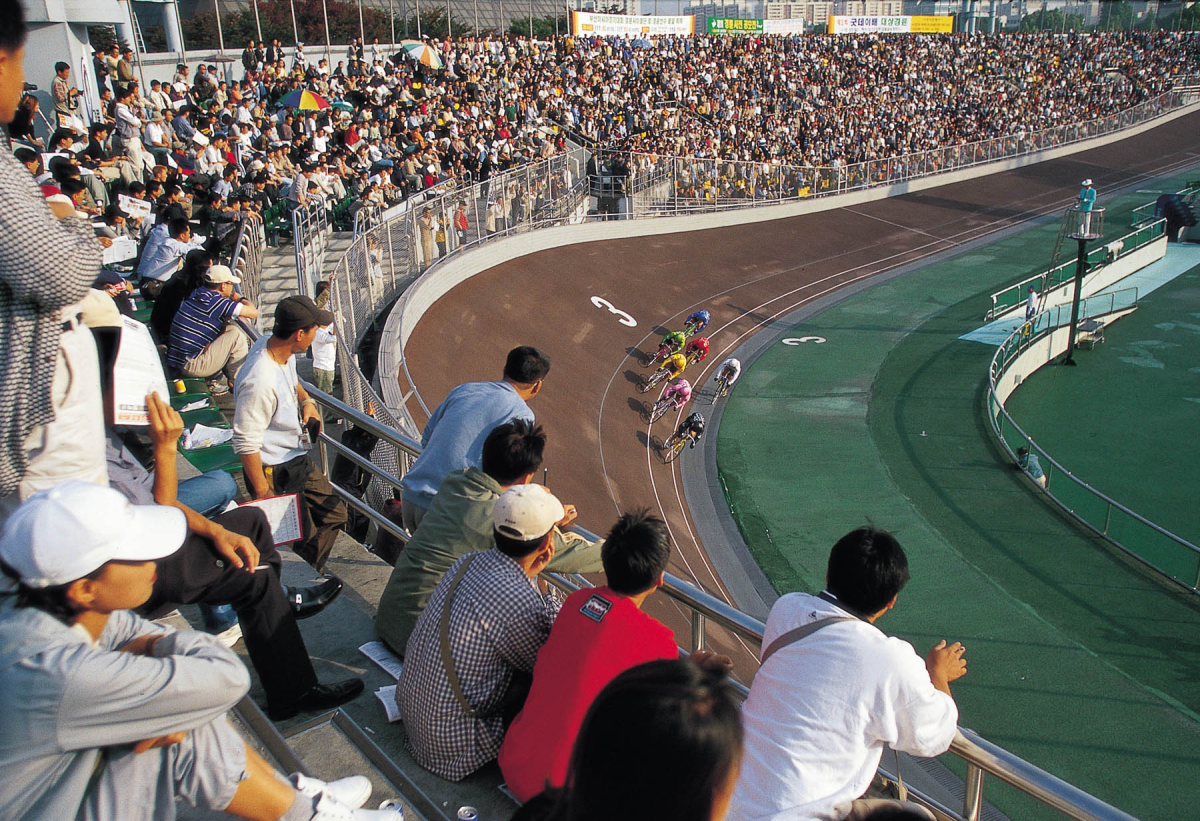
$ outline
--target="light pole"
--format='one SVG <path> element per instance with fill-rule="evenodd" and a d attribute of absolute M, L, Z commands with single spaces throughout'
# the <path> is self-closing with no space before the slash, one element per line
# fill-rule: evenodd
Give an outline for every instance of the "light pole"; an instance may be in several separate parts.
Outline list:
<path fill-rule="evenodd" d="M 1075 282 L 1066 354 L 1061 364 L 1073 367 L 1077 364 L 1073 358 L 1079 322 L 1079 313 L 1083 280 L 1087 267 L 1087 243 L 1099 239 L 1103 234 L 1104 208 L 1093 208 L 1094 193 L 1091 201 L 1081 197 L 1076 207 L 1068 209 L 1068 217 L 1071 221 L 1072 229 L 1068 237 L 1077 241 L 1078 245 L 1075 276 Z"/>
<path fill-rule="evenodd" d="M 294 36 L 294 43 L 300 43 L 295 11 L 294 0 L 289 0 Z"/>
<path fill-rule="evenodd" d="M 262 34 L 257 0 L 253 0 L 253 9 L 255 18 L 257 38 L 260 43 L 262 42 Z"/>
<path fill-rule="evenodd" d="M 327 61 L 331 59 L 331 54 L 330 33 L 328 21 L 327 6 L 326 0 L 322 0 L 322 4 L 324 27 L 324 33 L 326 57 Z"/>

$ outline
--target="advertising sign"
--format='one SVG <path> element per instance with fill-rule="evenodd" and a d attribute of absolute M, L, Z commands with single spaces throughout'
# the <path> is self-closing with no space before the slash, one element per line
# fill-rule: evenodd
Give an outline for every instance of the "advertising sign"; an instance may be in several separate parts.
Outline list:
<path fill-rule="evenodd" d="M 858 34 L 875 33 L 894 34 L 917 33 L 949 33 L 953 31 L 953 16 L 829 16 L 829 34 Z"/>
<path fill-rule="evenodd" d="M 720 18 L 708 18 L 708 34 L 759 34 L 764 33 L 764 21 L 760 19 Z"/>
<path fill-rule="evenodd" d="M 572 31 L 575 36 L 586 36 L 590 35 L 605 36 L 641 37 L 659 35 L 690 35 L 694 33 L 694 17 L 690 15 L 683 16 L 621 15 L 602 14 L 571 11 Z"/>
<path fill-rule="evenodd" d="M 783 35 L 804 34 L 806 30 L 804 20 L 800 18 L 789 19 L 763 20 L 763 33 L 768 34 Z"/>

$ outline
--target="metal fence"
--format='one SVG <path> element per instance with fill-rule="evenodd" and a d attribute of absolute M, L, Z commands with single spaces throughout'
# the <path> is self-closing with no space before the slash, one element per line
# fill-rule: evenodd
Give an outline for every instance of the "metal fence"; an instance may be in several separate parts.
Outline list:
<path fill-rule="evenodd" d="M 1045 492 L 1061 508 L 1088 528 L 1159 573 L 1193 593 L 1200 593 L 1200 548 L 1115 501 L 1076 476 L 1037 444 L 1010 415 L 997 392 L 997 385 L 1014 363 L 1049 334 L 1070 323 L 1071 305 L 1067 303 L 1040 314 L 1012 333 L 999 347 L 990 365 L 987 402 L 992 429 L 1009 456 L 1017 460 L 1016 450 L 1024 446 L 1037 457 L 1045 473 Z M 1080 302 L 1080 321 L 1099 318 L 1137 305 L 1137 289 L 1124 290 L 1090 297 Z M 1053 356 L 1053 348 L 1047 347 L 1047 357 Z"/>
<path fill-rule="evenodd" d="M 328 212 L 322 200 L 314 198 L 308 205 L 294 209 L 291 216 L 298 282 L 300 293 L 313 296 L 316 282 L 321 279 L 328 242 Z"/>
<path fill-rule="evenodd" d="M 261 305 L 261 279 L 266 248 L 266 236 L 262 219 L 242 216 L 229 266 L 241 280 L 240 292 L 255 305 Z"/>

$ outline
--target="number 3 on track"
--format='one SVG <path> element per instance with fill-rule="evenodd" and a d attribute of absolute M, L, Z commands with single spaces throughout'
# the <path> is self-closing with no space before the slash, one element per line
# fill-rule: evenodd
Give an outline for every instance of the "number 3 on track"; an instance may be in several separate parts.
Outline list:
<path fill-rule="evenodd" d="M 825 338 L 818 336 L 803 336 L 805 337 L 793 338 L 785 338 L 781 340 L 782 344 L 789 346 L 795 346 L 811 342 L 818 344 L 823 344 L 827 341 Z"/>
<path fill-rule="evenodd" d="M 594 296 L 590 298 L 592 303 L 595 307 L 607 309 L 611 313 L 619 317 L 620 324 L 630 327 L 636 327 L 637 323 L 635 319 L 627 313 L 616 308 L 607 300 L 598 296 Z"/>

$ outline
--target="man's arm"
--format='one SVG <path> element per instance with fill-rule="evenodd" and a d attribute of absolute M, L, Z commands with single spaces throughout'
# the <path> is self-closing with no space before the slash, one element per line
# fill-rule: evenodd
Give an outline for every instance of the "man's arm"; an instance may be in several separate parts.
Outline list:
<path fill-rule="evenodd" d="M 961 643 L 957 642 L 948 646 L 946 640 L 941 640 L 930 651 L 926 659 L 926 665 L 931 681 L 936 689 L 953 698 L 949 684 L 967 673 L 967 665 L 964 655 L 965 649 Z"/>

